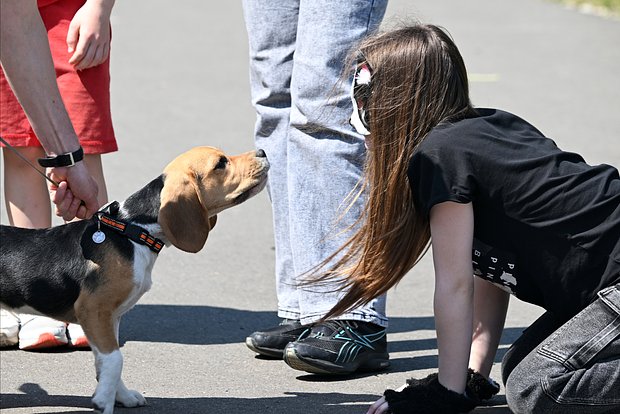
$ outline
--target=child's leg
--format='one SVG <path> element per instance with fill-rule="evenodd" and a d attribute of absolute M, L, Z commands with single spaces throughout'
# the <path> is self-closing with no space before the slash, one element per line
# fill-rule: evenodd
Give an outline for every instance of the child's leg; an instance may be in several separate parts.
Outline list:
<path fill-rule="evenodd" d="M 13 152 L 8 149 L 3 149 L 4 161 L 4 192 L 7 211 L 10 224 L 17 227 L 34 228 L 46 228 L 51 226 L 51 213 L 50 198 L 45 179 Z M 34 165 L 38 165 L 37 159 L 46 155 L 41 147 L 20 147 L 19 152 Z"/>
<path fill-rule="evenodd" d="M 509 373 L 505 384 L 507 401 L 510 409 L 516 413 L 528 413 L 537 412 L 570 414 L 579 413 L 620 412 L 620 331 L 620 284 L 600 291 L 598 299 L 546 338 L 536 347 Z"/>
<path fill-rule="evenodd" d="M 49 195 L 45 179 L 13 152 L 6 149 L 3 152 L 5 167 L 4 187 L 6 207 L 10 225 L 27 228 L 46 228 L 51 226 L 51 208 Z M 67 344 L 66 323 L 49 318 L 25 314 L 19 314 L 21 327 L 19 334 L 19 348 L 24 349 L 35 349 L 52 347 Z M 43 149 L 39 147 L 19 147 L 19 152 L 34 165 L 37 166 L 37 159 L 45 155 Z"/>
<path fill-rule="evenodd" d="M 51 226 L 51 207 L 49 195 L 45 179 L 13 152 L 7 149 L 3 150 L 5 170 L 4 184 L 5 188 L 5 199 L 10 225 L 27 228 L 46 228 Z M 65 323 L 50 318 L 24 314 L 19 315 L 21 326 L 19 333 L 19 348 L 24 349 L 38 349 L 63 345 L 67 343 Z M 46 155 L 41 147 L 19 147 L 19 152 L 34 165 L 37 166 L 37 159 Z"/>
<path fill-rule="evenodd" d="M 526 328 L 522 334 L 511 346 L 503 357 L 501 366 L 502 374 L 502 382 L 506 385 L 508 378 L 516 366 L 520 364 L 528 355 L 563 324 L 555 315 L 550 312 L 545 313 L 527 328 Z"/>

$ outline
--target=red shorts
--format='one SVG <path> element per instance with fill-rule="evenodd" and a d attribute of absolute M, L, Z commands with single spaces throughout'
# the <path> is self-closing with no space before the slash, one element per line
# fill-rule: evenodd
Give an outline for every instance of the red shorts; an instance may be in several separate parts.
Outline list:
<path fill-rule="evenodd" d="M 39 8 L 39 10 L 47 31 L 59 89 L 70 118 L 84 150 L 86 154 L 101 154 L 115 151 L 118 149 L 112 124 L 110 106 L 110 90 L 109 59 L 100 65 L 77 72 L 68 62 L 70 56 L 67 50 L 66 38 L 71 20 L 77 11 L 84 4 L 86 0 L 60 0 L 52 2 L 39 0 L 39 5 L 48 4 Z M 2 70 L 0 68 L 0 135 L 13 146 L 20 147 L 41 146 L 7 81 Z"/>

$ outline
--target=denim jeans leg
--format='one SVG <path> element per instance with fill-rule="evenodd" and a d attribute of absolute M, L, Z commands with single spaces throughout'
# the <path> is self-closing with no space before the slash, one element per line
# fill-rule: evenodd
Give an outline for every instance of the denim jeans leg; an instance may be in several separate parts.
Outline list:
<path fill-rule="evenodd" d="M 293 55 L 295 51 L 299 5 L 299 1 L 255 0 L 243 0 L 243 9 L 249 43 L 251 100 L 257 114 L 255 129 L 255 137 L 256 147 L 264 150 L 271 164 L 267 188 L 272 207 L 275 244 L 275 268 L 279 315 L 284 318 L 299 319 L 298 293 L 295 284 L 293 262 L 289 237 L 289 220 L 287 174 L 287 158 L 288 136 L 291 101 L 290 85 L 293 68 Z"/>
<path fill-rule="evenodd" d="M 563 324 L 552 312 L 546 312 L 533 323 L 529 327 L 525 329 L 521 336 L 514 342 L 503 357 L 501 366 L 502 376 L 502 382 L 505 384 L 508 378 L 516 366 L 520 364 L 527 355 L 537 347 Z"/>
<path fill-rule="evenodd" d="M 363 170 L 365 149 L 363 137 L 354 132 L 349 124 L 352 108 L 349 96 L 350 79 L 342 80 L 346 57 L 356 43 L 380 25 L 388 0 L 301 0 L 300 5 L 297 38 L 291 83 L 292 104 L 288 140 L 288 187 L 290 238 L 295 274 L 298 278 L 331 255 L 352 235 L 344 231 L 359 218 L 365 201 L 362 197 L 342 216 L 348 206 L 347 198 L 359 182 Z M 302 323 L 310 323 L 316 321 L 335 305 L 342 294 L 335 291 L 336 285 L 321 287 L 314 286 L 299 288 L 299 300 Z M 363 320 L 385 326 L 387 322 L 385 315 L 385 295 L 364 306 L 339 318 Z"/>
<path fill-rule="evenodd" d="M 599 298 L 555 331 L 521 361 L 510 373 L 505 384 L 507 401 L 511 410 L 516 413 L 555 413 L 570 414 L 620 412 L 620 285 L 616 285 L 599 292 Z"/>
<path fill-rule="evenodd" d="M 299 276 L 329 256 L 347 239 L 339 232 L 357 219 L 362 203 L 353 207 L 350 214 L 336 227 L 335 223 L 347 196 L 360 178 L 364 153 L 362 137 L 353 133 L 348 124 L 351 108 L 348 96 L 349 87 L 339 82 L 346 54 L 355 43 L 378 26 L 385 12 L 387 0 L 345 0 L 341 1 L 313 0 L 308 1 L 242 0 L 249 41 L 251 94 L 257 117 L 255 135 L 257 147 L 264 149 L 271 163 L 268 191 L 272 202 L 276 251 L 276 280 L 279 317 L 301 319 L 307 324 L 319 318 L 337 302 L 339 295 L 313 292 L 309 289 L 300 289 L 297 283 Z M 366 320 L 386 326 L 385 297 L 380 297 L 364 308 L 344 317 Z"/>

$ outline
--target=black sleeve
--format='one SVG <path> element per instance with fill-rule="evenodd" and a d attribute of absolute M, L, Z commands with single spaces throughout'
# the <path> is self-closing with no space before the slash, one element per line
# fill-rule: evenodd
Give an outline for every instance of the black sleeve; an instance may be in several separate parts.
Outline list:
<path fill-rule="evenodd" d="M 412 158 L 408 170 L 408 177 L 415 205 L 425 214 L 428 215 L 432 207 L 440 202 L 451 201 L 462 203 L 474 202 L 476 188 L 474 174 L 474 168 L 471 162 L 471 149 L 460 145 L 458 138 L 453 139 L 444 135 L 430 134 L 420 146 Z"/>

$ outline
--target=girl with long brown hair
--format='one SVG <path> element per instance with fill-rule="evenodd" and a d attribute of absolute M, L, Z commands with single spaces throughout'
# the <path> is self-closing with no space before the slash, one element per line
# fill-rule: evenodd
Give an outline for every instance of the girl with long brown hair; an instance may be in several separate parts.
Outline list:
<path fill-rule="evenodd" d="M 431 244 L 435 271 L 434 309 L 439 357 L 438 373 L 423 379 L 411 379 L 402 391 L 389 390 L 369 409 L 368 413 L 467 412 L 499 390 L 488 379 L 505 319 L 509 294 L 544 308 L 547 312 L 515 342 L 502 361 L 502 375 L 509 407 L 515 412 L 539 412 L 586 413 L 620 410 L 620 179 L 617 168 L 607 165 L 590 166 L 577 154 L 564 152 L 525 120 L 501 110 L 475 108 L 470 104 L 466 69 L 456 45 L 443 29 L 432 25 L 417 25 L 371 36 L 359 46 L 352 96 L 355 107 L 351 123 L 365 136 L 369 150 L 362 189 L 368 191 L 366 208 L 355 235 L 333 258 L 339 258 L 319 281 L 343 277 L 345 295 L 326 317 L 332 317 L 390 290 L 420 259 Z"/>

